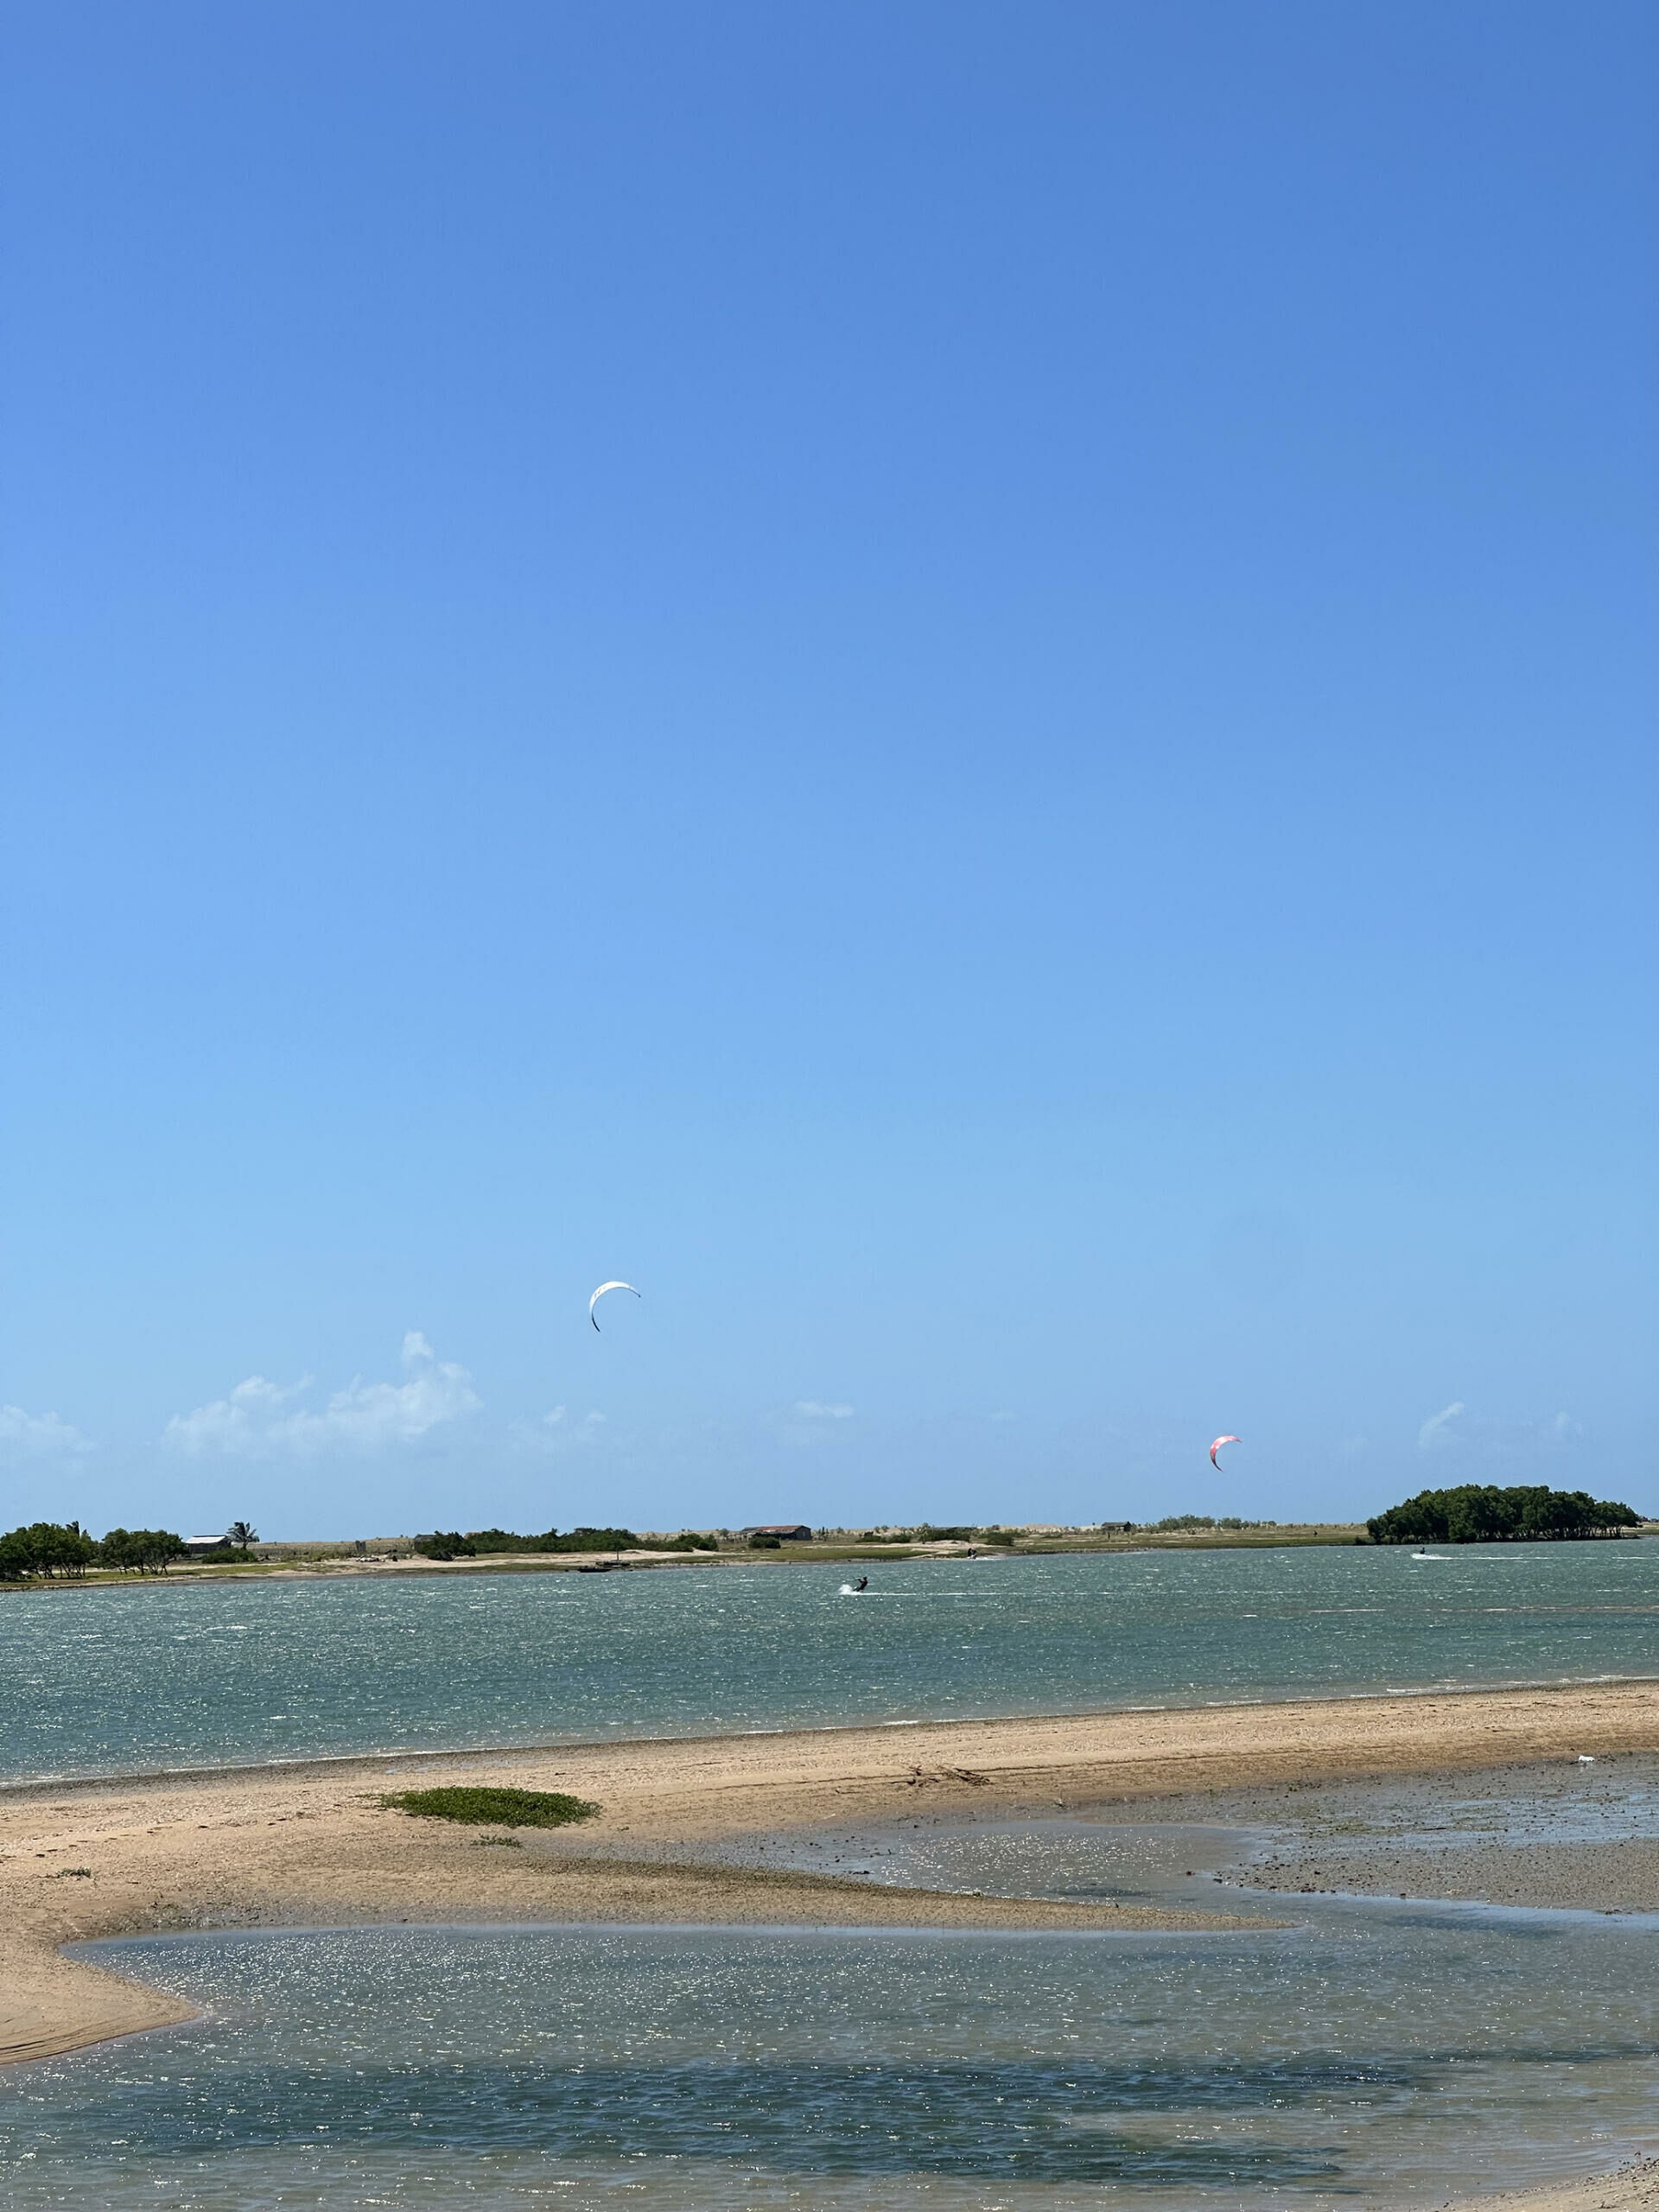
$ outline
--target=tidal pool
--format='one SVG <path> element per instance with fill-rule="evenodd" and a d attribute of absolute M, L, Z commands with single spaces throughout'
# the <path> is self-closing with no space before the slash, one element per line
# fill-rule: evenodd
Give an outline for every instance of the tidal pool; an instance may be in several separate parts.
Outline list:
<path fill-rule="evenodd" d="M 1376 1906 L 1347 1914 L 1327 1901 L 1318 1916 L 1290 1929 L 1210 1935 L 1074 1936 L 779 1930 L 415 1929 L 197 1936 L 88 1946 L 88 1955 L 203 2006 L 195 2023 L 0 2075 L 0 2186 L 15 2212 L 70 2207 L 233 2209 L 642 2204 L 687 2212 L 775 2205 L 1016 2208 L 1401 2205 L 1590 2170 L 1659 2133 L 1659 1929 L 1651 1922 Z"/>

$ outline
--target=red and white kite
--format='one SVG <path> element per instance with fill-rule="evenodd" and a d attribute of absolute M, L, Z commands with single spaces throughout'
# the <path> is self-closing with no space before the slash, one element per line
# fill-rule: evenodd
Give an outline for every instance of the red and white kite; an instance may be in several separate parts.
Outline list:
<path fill-rule="evenodd" d="M 1224 1471 L 1220 1469 L 1217 1456 L 1219 1449 L 1224 1445 L 1238 1443 L 1242 1440 L 1237 1435 L 1224 1434 L 1217 1438 L 1209 1447 L 1209 1456 L 1218 1471 Z"/>

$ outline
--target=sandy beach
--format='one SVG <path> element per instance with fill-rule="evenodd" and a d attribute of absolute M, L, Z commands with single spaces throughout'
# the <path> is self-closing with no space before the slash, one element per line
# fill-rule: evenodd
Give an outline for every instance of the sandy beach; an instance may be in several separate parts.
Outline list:
<path fill-rule="evenodd" d="M 1659 2159 L 1642 2158 L 1603 2175 L 1535 2190 L 1489 2195 L 1477 2200 L 1483 2212 L 1648 2212 L 1659 2204 Z"/>
<path fill-rule="evenodd" d="M 1215 1911 L 1193 1912 L 877 1885 L 858 1875 L 715 1862 L 701 1853 L 817 1827 L 890 1822 L 916 1813 L 1009 1818 L 1123 1813 L 1221 1821 L 1253 1792 L 1351 1790 L 1385 1779 L 1516 1771 L 1659 1751 L 1659 1685 L 1640 1684 L 896 1726 L 330 1762 L 276 1768 L 17 1786 L 0 1792 L 0 1907 L 12 1946 L 0 2003 L 0 2062 L 23 2062 L 181 2018 L 174 2000 L 61 1954 L 61 1945 L 99 1936 L 194 1928 L 459 1921 L 1087 1929 L 1220 1928 L 1276 1917 L 1269 1898 L 1216 1891 Z M 570 1829 L 520 1831 L 516 1849 L 480 1847 L 478 1831 L 383 1808 L 382 1792 L 451 1780 L 571 1791 L 601 1806 L 598 1817 Z M 1590 2194 L 1541 2195 L 1536 2212 L 1654 2203 L 1651 2166 Z M 1656 1870 L 1653 1853 L 1633 1863 L 1624 1909 L 1640 1909 Z"/>

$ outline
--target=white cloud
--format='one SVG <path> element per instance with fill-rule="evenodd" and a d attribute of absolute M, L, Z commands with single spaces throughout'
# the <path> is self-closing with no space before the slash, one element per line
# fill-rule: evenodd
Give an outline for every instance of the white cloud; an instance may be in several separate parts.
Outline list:
<path fill-rule="evenodd" d="M 518 1446 L 553 1454 L 563 1454 L 575 1447 L 596 1444 L 600 1431 L 607 1426 L 607 1416 L 597 1409 L 590 1410 L 579 1420 L 572 1421 L 566 1405 L 560 1403 L 536 1421 L 514 1421 L 507 1432 Z"/>
<path fill-rule="evenodd" d="M 1417 1435 L 1421 1450 L 1451 1452 L 1466 1462 L 1491 1462 L 1495 1470 L 1506 1465 L 1520 1471 L 1529 1464 L 1544 1464 L 1577 1448 L 1582 1439 L 1581 1425 L 1564 1410 L 1549 1416 L 1497 1416 L 1469 1410 L 1462 1402 L 1454 1402 L 1423 1422 Z"/>
<path fill-rule="evenodd" d="M 476 1412 L 480 1405 L 467 1370 L 454 1363 L 441 1361 L 421 1331 L 406 1333 L 400 1355 L 404 1381 L 365 1382 L 359 1377 L 332 1396 L 321 1412 L 289 1405 L 310 1387 L 310 1377 L 284 1387 L 256 1375 L 236 1386 L 228 1395 L 168 1421 L 164 1441 L 188 1455 L 312 1458 L 344 1451 L 365 1456 L 418 1440 L 435 1427 Z"/>
<path fill-rule="evenodd" d="M 34 1415 L 16 1405 L 0 1405 L 0 1446 L 10 1456 L 35 1459 L 63 1458 L 82 1454 L 95 1448 L 90 1440 L 53 1412 Z"/>
<path fill-rule="evenodd" d="M 803 1418 L 838 1421 L 854 1417 L 855 1409 L 849 1403 L 827 1402 L 813 1400 L 803 1400 L 796 1402 L 795 1412 Z"/>
<path fill-rule="evenodd" d="M 1448 1440 L 1451 1426 L 1465 1410 L 1463 1402 L 1453 1402 L 1423 1421 L 1419 1429 L 1417 1441 L 1419 1449 L 1430 1450 Z"/>

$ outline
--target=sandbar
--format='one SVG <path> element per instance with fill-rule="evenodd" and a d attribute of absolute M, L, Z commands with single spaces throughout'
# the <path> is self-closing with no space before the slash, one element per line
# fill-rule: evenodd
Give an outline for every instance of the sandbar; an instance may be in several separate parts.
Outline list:
<path fill-rule="evenodd" d="M 94 1937 L 193 1929 L 453 1922 L 1221 1930 L 1268 1920 L 1268 1899 L 1217 1896 L 1212 1912 L 920 1890 L 698 1857 L 711 1846 L 817 1827 L 899 1820 L 922 1805 L 1017 1819 L 1278 1787 L 1351 1783 L 1373 1776 L 1433 1776 L 1659 1750 L 1659 1682 L 1255 1704 L 330 1760 L 283 1766 L 16 1785 L 0 1790 L 0 1905 L 9 1949 L 0 2005 L 0 2063 L 29 2061 L 188 2017 L 188 2007 L 60 1949 Z M 603 1808 L 579 1828 L 519 1831 L 517 1848 L 480 1848 L 477 1831 L 383 1808 L 383 1792 L 451 1780 L 572 1791 Z M 1583 2212 L 1659 2202 L 1652 2164 L 1618 2178 L 1514 2202 L 1515 2211 Z"/>

